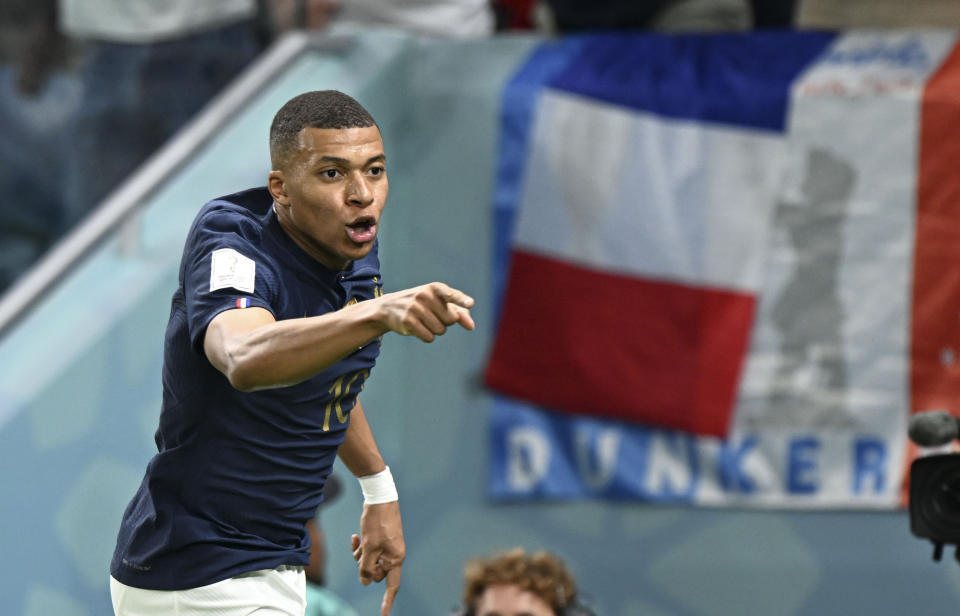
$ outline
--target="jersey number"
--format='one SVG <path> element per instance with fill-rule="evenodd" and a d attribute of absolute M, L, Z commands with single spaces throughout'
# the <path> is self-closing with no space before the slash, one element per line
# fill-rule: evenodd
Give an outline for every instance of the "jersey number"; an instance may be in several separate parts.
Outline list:
<path fill-rule="evenodd" d="M 333 399 L 326 405 L 324 416 L 323 432 L 329 431 L 330 427 L 331 411 L 335 409 L 338 420 L 340 424 L 345 424 L 349 416 L 344 414 L 342 407 L 342 400 L 351 393 L 351 388 L 357 380 L 361 377 L 365 380 L 369 374 L 369 370 L 364 370 L 352 374 L 351 378 L 344 384 L 345 379 L 351 375 L 347 374 L 341 376 L 335 381 L 328 391 L 333 395 Z M 357 394 L 363 389 L 363 381 L 361 381 L 360 388 Z"/>

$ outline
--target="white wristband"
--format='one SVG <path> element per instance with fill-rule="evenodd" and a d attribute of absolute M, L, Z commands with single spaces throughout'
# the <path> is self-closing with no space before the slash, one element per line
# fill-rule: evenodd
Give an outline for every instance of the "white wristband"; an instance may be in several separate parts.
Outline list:
<path fill-rule="evenodd" d="M 372 505 L 398 501 L 398 494 L 389 466 L 383 470 L 375 474 L 358 478 L 364 498 L 364 504 Z"/>

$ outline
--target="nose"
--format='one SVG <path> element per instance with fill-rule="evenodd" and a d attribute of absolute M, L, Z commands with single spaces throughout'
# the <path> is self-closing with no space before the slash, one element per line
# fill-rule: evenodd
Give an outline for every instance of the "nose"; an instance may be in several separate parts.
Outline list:
<path fill-rule="evenodd" d="M 373 201 L 374 193 L 366 177 L 361 174 L 355 174 L 351 179 L 347 187 L 347 201 L 352 205 L 363 207 L 369 206 Z"/>

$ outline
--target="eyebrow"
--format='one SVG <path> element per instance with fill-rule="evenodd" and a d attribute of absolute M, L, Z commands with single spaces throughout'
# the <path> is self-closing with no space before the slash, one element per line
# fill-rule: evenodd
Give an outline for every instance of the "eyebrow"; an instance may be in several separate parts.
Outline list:
<path fill-rule="evenodd" d="M 339 157 L 329 156 L 323 156 L 318 159 L 317 163 L 333 163 L 348 167 L 352 162 L 347 159 Z M 364 167 L 368 166 L 376 162 L 385 162 L 386 158 L 385 154 L 379 154 L 370 158 L 364 163 Z"/>

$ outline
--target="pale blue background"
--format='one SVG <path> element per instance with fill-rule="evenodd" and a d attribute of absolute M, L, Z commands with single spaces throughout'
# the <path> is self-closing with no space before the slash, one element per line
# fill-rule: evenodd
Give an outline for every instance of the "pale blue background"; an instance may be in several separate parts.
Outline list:
<path fill-rule="evenodd" d="M 309 89 L 338 88 L 354 95 L 372 111 L 384 130 L 392 192 L 382 228 L 382 259 L 387 291 L 439 279 L 475 295 L 477 332 L 453 331 L 431 345 L 391 335 L 362 399 L 383 452 L 398 480 L 409 552 L 395 615 L 444 614 L 459 601 L 462 564 L 468 557 L 515 545 L 554 550 L 567 560 L 598 614 L 663 616 L 837 614 L 953 615 L 960 600 L 960 567 L 949 558 L 934 565 L 928 544 L 910 536 L 907 513 L 735 511 L 598 503 L 496 505 L 486 501 L 488 396 L 478 385 L 492 336 L 492 196 L 498 128 L 498 97 L 504 82 L 538 41 L 527 38 L 500 38 L 479 42 L 424 41 L 390 33 L 366 34 L 342 52 L 309 52 L 299 58 L 145 204 L 139 228 L 140 250 L 121 251 L 117 240 L 108 241 L 71 274 L 0 343 L 0 494 L 0 613 L 30 616 L 92 616 L 110 613 L 106 574 L 120 514 L 135 490 L 150 454 L 159 410 L 161 343 L 184 235 L 198 207 L 209 198 L 262 183 L 268 170 L 267 129 L 275 110 L 291 96 Z M 364 614 L 376 614 L 383 589 L 359 586 L 347 543 L 357 527 L 361 499 L 354 481 L 338 466 L 346 491 L 322 515 L 329 546 L 329 583 Z"/>

